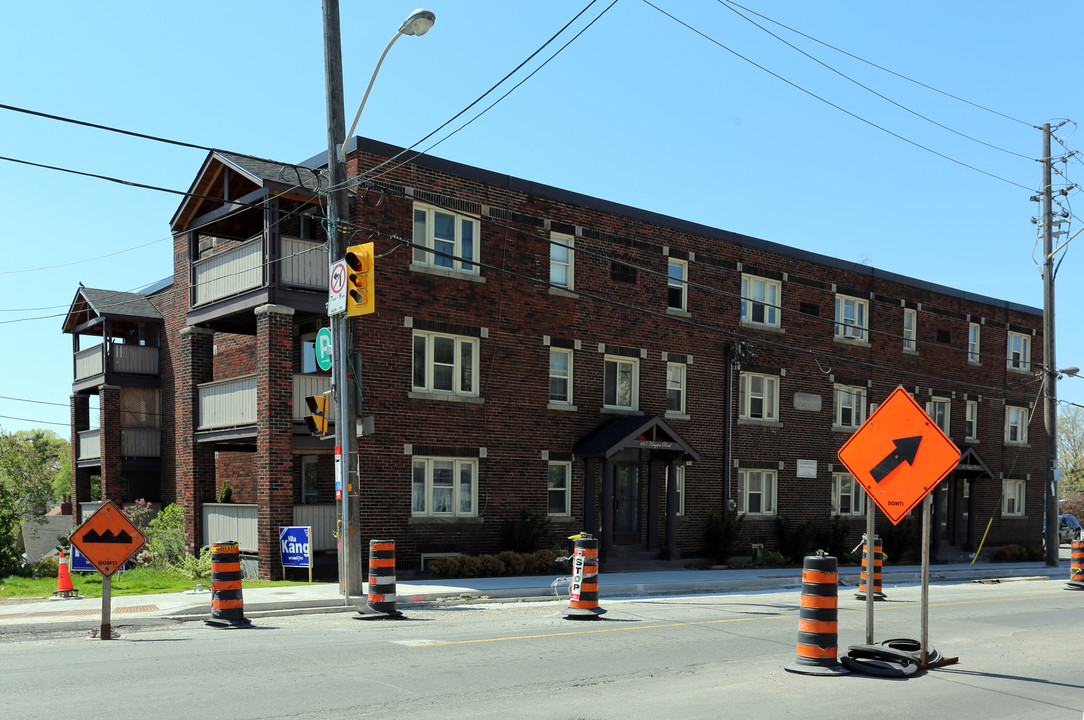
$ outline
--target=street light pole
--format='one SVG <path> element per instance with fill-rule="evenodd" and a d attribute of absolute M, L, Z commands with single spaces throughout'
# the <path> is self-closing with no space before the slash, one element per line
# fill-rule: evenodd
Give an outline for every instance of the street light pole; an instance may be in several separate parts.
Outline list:
<path fill-rule="evenodd" d="M 349 369 L 349 318 L 344 311 L 330 318 L 333 350 L 332 384 L 337 405 L 335 436 L 335 459 L 337 488 L 341 487 L 339 540 L 340 544 L 340 579 L 347 606 L 351 598 L 362 594 L 361 552 L 356 474 L 357 466 L 356 413 Z M 329 264 L 345 257 L 347 218 L 346 167 L 338 152 L 344 137 L 344 107 L 340 21 L 338 0 L 323 0 L 323 13 L 329 188 L 326 227 L 328 239 Z"/>

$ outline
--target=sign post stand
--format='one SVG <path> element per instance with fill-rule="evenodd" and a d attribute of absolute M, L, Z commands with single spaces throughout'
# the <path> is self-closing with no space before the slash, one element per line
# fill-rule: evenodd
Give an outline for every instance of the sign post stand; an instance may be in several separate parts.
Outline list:
<path fill-rule="evenodd" d="M 960 457 L 960 450 L 902 387 L 897 387 L 841 447 L 837 455 L 856 481 L 862 485 L 870 499 L 895 526 L 914 508 L 922 502 L 921 645 L 920 668 L 928 668 L 928 601 L 930 528 L 933 488 L 956 467 Z M 871 507 L 867 515 L 866 559 L 867 585 L 867 645 L 873 645 L 873 572 L 874 522 Z M 942 658 L 937 665 L 956 663 L 959 658 Z"/>
<path fill-rule="evenodd" d="M 72 532 L 70 541 L 103 576 L 103 588 L 100 639 L 105 640 L 114 639 L 111 626 L 111 579 L 113 574 L 123 567 L 124 563 L 146 544 L 145 536 L 133 525 L 113 502 L 106 500 L 88 519 Z"/>

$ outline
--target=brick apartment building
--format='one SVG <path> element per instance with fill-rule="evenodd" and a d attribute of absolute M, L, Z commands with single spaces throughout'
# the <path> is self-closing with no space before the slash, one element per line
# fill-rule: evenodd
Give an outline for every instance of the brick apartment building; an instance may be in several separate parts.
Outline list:
<path fill-rule="evenodd" d="M 702 555 L 708 518 L 732 506 L 745 516 L 737 555 L 777 546 L 778 520 L 826 527 L 841 517 L 856 543 L 864 530 L 864 495 L 836 458 L 837 449 L 894 388 L 904 385 L 964 452 L 959 465 L 934 492 L 936 552 L 970 551 L 992 517 L 987 545 L 1042 541 L 1042 418 L 1031 421 L 1041 365 L 1041 310 L 427 156 L 389 163 L 351 195 L 352 242 L 374 241 L 378 257 L 376 312 L 350 323 L 363 417 L 372 415 L 375 431 L 359 439 L 361 538 L 395 538 L 401 567 L 416 568 L 425 555 L 500 551 L 502 522 L 525 510 L 549 517 L 552 540 L 584 529 L 601 534 L 604 554 L 676 558 Z M 76 502 L 90 502 L 91 475 L 100 476 L 102 497 L 123 503 L 141 498 L 184 507 L 189 546 L 239 537 L 243 551 L 257 555 L 261 576 L 278 575 L 277 527 L 312 524 L 317 550 L 334 551 L 333 444 L 306 433 L 304 397 L 328 390 L 331 377 L 315 364 L 315 333 L 326 324 L 328 261 L 322 217 L 320 155 L 298 166 L 213 151 L 172 220 L 174 276 L 135 294 L 80 287 L 63 326 L 75 343 L 72 422 Z M 349 174 L 356 177 L 399 153 L 399 148 L 355 138 L 349 156 Z M 90 424 L 92 395 L 99 395 L 100 426 Z M 228 482 L 233 502 L 216 502 Z"/>

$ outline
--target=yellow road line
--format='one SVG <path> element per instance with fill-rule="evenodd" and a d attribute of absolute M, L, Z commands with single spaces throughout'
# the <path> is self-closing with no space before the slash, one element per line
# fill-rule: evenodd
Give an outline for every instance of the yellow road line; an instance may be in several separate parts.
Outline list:
<path fill-rule="evenodd" d="M 430 647 L 510 641 L 628 631 L 636 631 L 693 626 L 702 626 L 718 624 L 794 617 L 794 613 L 684 622 L 633 626 L 610 627 L 587 630 L 560 632 L 530 635 L 472 639 L 468 640 L 442 641 L 413 645 L 409 647 Z M 1018 598 L 999 598 L 978 600 L 931 603 L 930 607 L 1014 602 L 1047 599 L 1052 596 L 1034 596 Z M 906 605 L 878 606 L 880 610 L 918 609 L 919 603 L 915 602 Z M 840 609 L 845 613 L 865 613 L 865 608 L 859 609 Z"/>

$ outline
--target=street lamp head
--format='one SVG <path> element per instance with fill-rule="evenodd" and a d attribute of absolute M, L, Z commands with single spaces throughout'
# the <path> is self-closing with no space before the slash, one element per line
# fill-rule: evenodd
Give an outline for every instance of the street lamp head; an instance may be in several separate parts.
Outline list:
<path fill-rule="evenodd" d="M 1071 367 L 1064 368 L 1057 371 L 1059 378 L 1062 376 L 1075 377 L 1079 374 L 1081 368 L 1074 366 L 1069 366 Z"/>
<path fill-rule="evenodd" d="M 398 32 L 405 35 L 410 35 L 423 36 L 435 24 L 435 13 L 426 9 L 419 8 L 412 13 L 402 24 Z"/>

